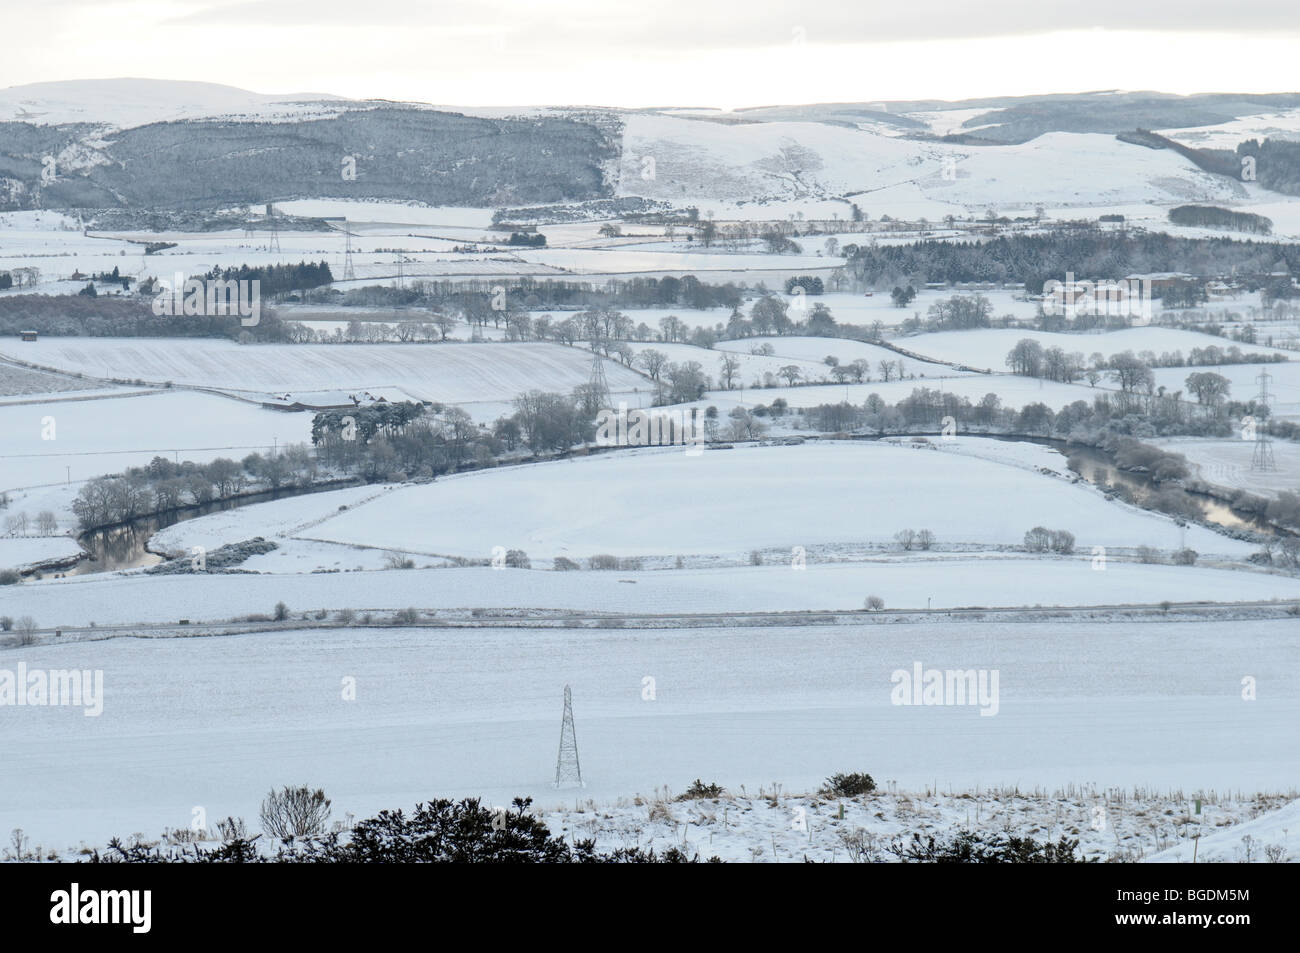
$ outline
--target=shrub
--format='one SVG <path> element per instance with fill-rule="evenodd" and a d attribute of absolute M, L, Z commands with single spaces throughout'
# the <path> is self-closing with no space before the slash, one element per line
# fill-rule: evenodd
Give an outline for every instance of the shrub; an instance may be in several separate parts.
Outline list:
<path fill-rule="evenodd" d="M 12 630 L 14 623 L 13 617 L 5 616 L 0 617 L 0 631 L 8 632 Z"/>
<path fill-rule="evenodd" d="M 884 609 L 884 603 L 881 597 L 874 595 L 869 595 L 864 602 L 864 608 L 870 611 L 879 611 Z"/>
<path fill-rule="evenodd" d="M 17 571 L 10 569 L 0 570 L 0 586 L 14 585 L 20 582 L 21 577 Z"/>
<path fill-rule="evenodd" d="M 725 793 L 725 789 L 716 783 L 705 784 L 698 777 L 683 793 L 676 798 L 677 801 L 682 801 L 719 798 Z"/>
<path fill-rule="evenodd" d="M 555 557 L 552 568 L 556 571 L 571 571 L 580 570 L 580 565 L 576 562 L 563 556 Z"/>
<path fill-rule="evenodd" d="M 350 625 L 355 621 L 356 615 L 355 611 L 349 608 L 341 610 L 336 614 L 337 621 L 345 625 Z"/>
<path fill-rule="evenodd" d="M 749 555 L 749 563 L 753 566 L 759 566 L 763 565 L 763 560 L 761 552 L 757 550 L 752 550 Z"/>
<path fill-rule="evenodd" d="M 1055 530 L 1051 532 L 1051 549 L 1055 552 L 1066 555 L 1073 553 L 1075 546 L 1075 538 L 1073 534 L 1067 531 L 1061 530 Z"/>
<path fill-rule="evenodd" d="M 217 821 L 216 826 L 218 834 L 223 842 L 246 839 L 248 835 L 245 822 L 242 817 L 236 818 L 228 816 L 226 819 Z"/>
<path fill-rule="evenodd" d="M 641 571 L 643 568 L 643 561 L 641 557 L 626 557 L 619 560 L 619 564 L 618 568 L 622 571 Z"/>
<path fill-rule="evenodd" d="M 863 773 L 838 773 L 827 779 L 821 790 L 821 794 L 838 797 L 854 797 L 870 793 L 875 790 L 875 782 L 869 774 Z"/>
<path fill-rule="evenodd" d="M 288 618 L 289 610 L 286 604 L 282 600 L 276 604 L 273 617 L 275 621 L 283 621 Z"/>
<path fill-rule="evenodd" d="M 619 567 L 619 561 L 617 557 L 607 554 L 598 554 L 590 557 L 588 561 L 589 569 L 594 570 L 617 570 Z"/>
<path fill-rule="evenodd" d="M 1194 565 L 1198 558 L 1199 553 L 1189 548 L 1185 548 L 1174 552 L 1171 558 L 1174 564 L 1187 566 Z"/>
<path fill-rule="evenodd" d="M 394 551 L 390 551 L 384 555 L 384 565 L 386 569 L 413 569 L 415 565 L 414 561 L 400 553 Z"/>
<path fill-rule="evenodd" d="M 115 837 L 104 852 L 90 851 L 91 863 L 568 863 L 698 863 L 699 855 L 688 855 L 674 846 L 657 855 L 654 850 L 640 847 L 617 848 L 609 853 L 598 853 L 593 840 L 567 840 L 552 833 L 544 822 L 527 812 L 532 799 L 515 798 L 512 809 L 485 807 L 478 799 L 440 800 L 418 804 L 409 816 L 401 810 L 387 810 L 353 825 L 344 839 L 338 829 L 317 839 L 309 839 L 288 851 L 281 847 L 272 857 L 262 853 L 232 825 L 230 830 L 237 835 L 211 851 L 195 844 L 169 850 L 140 842 L 125 845 Z M 218 825 L 224 836 L 228 828 Z M 721 862 L 714 856 L 708 862 Z"/>
<path fill-rule="evenodd" d="M 272 790 L 262 803 L 260 814 L 263 831 L 272 837 L 288 841 L 300 838 L 309 838 L 324 835 L 331 810 L 331 803 L 320 788 L 312 792 L 306 785 L 298 787 L 284 787 L 278 791 Z"/>
<path fill-rule="evenodd" d="M 420 613 L 417 609 L 411 607 L 396 611 L 394 618 L 394 623 L 400 625 L 413 625 L 418 622 Z"/>
<path fill-rule="evenodd" d="M 1144 545 L 1137 547 L 1136 554 L 1139 562 L 1146 564 L 1152 564 L 1159 561 L 1159 556 L 1157 551 L 1151 547 Z"/>
<path fill-rule="evenodd" d="M 923 840 L 920 834 L 913 833 L 909 844 L 896 837 L 889 849 L 901 862 L 928 863 L 1073 863 L 1088 862 L 1075 854 L 1079 841 L 1062 837 L 1056 844 L 1046 840 L 1040 844 L 1031 837 L 1019 838 L 1002 833 L 962 831 L 945 841 L 937 841 L 933 835 Z"/>

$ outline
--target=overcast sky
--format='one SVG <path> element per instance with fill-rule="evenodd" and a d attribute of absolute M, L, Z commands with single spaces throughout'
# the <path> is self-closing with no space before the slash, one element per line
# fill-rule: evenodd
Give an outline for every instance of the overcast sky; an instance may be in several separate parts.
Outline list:
<path fill-rule="evenodd" d="M 307 91 L 468 105 L 554 104 L 743 106 L 784 103 L 966 97 L 1114 89 L 1154 89 L 1178 93 L 1217 91 L 1294 91 L 1300 84 L 1295 64 L 1300 28 L 1298 0 L 1162 0 L 1150 4 L 1125 0 L 822 0 L 798 4 L 773 0 L 232 0 L 37 0 L 5 6 L 6 41 L 0 63 L 0 87 L 53 80 L 130 76 L 217 82 L 268 93 Z"/>

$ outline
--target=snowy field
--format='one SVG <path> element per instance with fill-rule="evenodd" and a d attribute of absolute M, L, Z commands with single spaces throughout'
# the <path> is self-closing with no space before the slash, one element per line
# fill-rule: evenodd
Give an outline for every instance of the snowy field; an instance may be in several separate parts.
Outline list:
<path fill-rule="evenodd" d="M 276 444 L 310 442 L 311 415 L 267 411 L 252 404 L 213 395 L 181 391 L 159 391 L 142 396 L 0 406 L 0 431 L 7 435 L 0 453 L 0 490 L 76 482 L 148 463 L 156 455 L 204 462 L 222 456 L 238 459 L 252 452 L 267 452 Z M 14 505 L 31 510 L 17 498 Z"/>
<path fill-rule="evenodd" d="M 247 346 L 216 339 L 94 338 L 49 338 L 21 354 L 26 361 L 106 378 L 127 375 L 153 381 L 208 387 L 253 395 L 299 391 L 334 391 L 344 388 L 399 387 L 423 399 L 452 403 L 483 400 L 509 400 L 531 389 L 567 392 L 591 379 L 591 353 L 584 349 L 544 343 L 317 345 L 264 344 Z M 605 362 L 610 388 L 617 392 L 647 387 L 648 379 L 613 362 Z M 6 354 L 23 345 L 0 344 Z"/>
<path fill-rule="evenodd" d="M 314 535 L 331 541 L 482 558 L 498 545 L 525 550 L 532 557 L 637 556 L 744 552 L 754 548 L 889 541 L 900 528 L 933 528 L 946 543 L 1020 544 L 1027 529 L 1037 525 L 1071 530 L 1081 547 L 1154 545 L 1175 531 L 1169 518 L 1107 501 L 1095 489 L 970 456 L 877 443 L 821 443 L 794 447 L 740 447 L 688 456 L 685 450 L 652 449 L 461 475 L 403 489 L 327 521 Z M 1197 527 L 1187 528 L 1187 545 L 1203 553 L 1246 555 L 1249 546 Z M 1016 500 L 1014 507 L 988 505 L 990 500 Z"/>
<path fill-rule="evenodd" d="M 1006 788 L 975 791 L 902 791 L 893 786 L 866 796 L 847 798 L 789 792 L 769 783 L 762 791 L 726 791 L 721 798 L 677 801 L 665 789 L 604 804 L 578 798 L 560 808 L 542 801 L 541 815 L 552 831 L 579 839 L 592 838 L 602 850 L 639 846 L 661 851 L 672 845 L 705 859 L 716 856 L 725 862 L 766 863 L 897 863 L 890 847 L 896 840 L 906 847 L 913 832 L 945 842 L 960 830 L 978 831 L 1000 839 L 1009 828 L 1013 835 L 1054 843 L 1063 837 L 1079 841 L 1078 852 L 1090 861 L 1190 863 L 1194 839 L 1200 835 L 1197 863 L 1272 862 L 1266 849 L 1279 850 L 1286 861 L 1300 862 L 1300 838 L 1293 836 L 1300 804 L 1282 795 L 1203 798 L 1199 817 L 1187 792 L 1113 791 L 1079 786 L 1053 791 Z"/>
<path fill-rule="evenodd" d="M 1259 495 L 1275 496 L 1280 489 L 1300 493 L 1300 444 L 1283 440 L 1273 440 L 1272 447 L 1277 470 L 1270 472 L 1252 471 L 1251 467 L 1254 445 L 1253 441 L 1240 439 L 1167 438 L 1149 441 L 1154 445 L 1184 455 L 1193 466 L 1195 476 L 1209 483 L 1225 487 L 1244 489 Z"/>
<path fill-rule="evenodd" d="M 1040 445 L 965 437 L 918 447 L 906 441 L 823 443 L 798 447 L 744 447 L 689 457 L 684 450 L 651 449 L 463 474 L 423 485 L 373 486 L 313 494 L 220 512 L 170 526 L 154 539 L 154 548 L 179 553 L 197 545 L 209 549 L 258 536 L 279 539 L 285 551 L 252 558 L 243 568 L 264 572 L 375 568 L 389 549 L 412 554 L 419 566 L 443 564 L 446 556 L 485 561 L 497 546 L 524 549 L 541 569 L 557 554 L 579 559 L 602 553 L 672 561 L 678 556 L 747 563 L 751 550 L 763 550 L 766 561 L 784 563 L 795 545 L 831 557 L 895 552 L 898 529 L 933 529 L 937 550 L 1015 547 L 1032 524 L 1074 531 L 1082 554 L 1095 544 L 1124 550 L 1146 545 L 1168 552 L 1187 544 L 1205 556 L 1242 559 L 1253 547 L 1195 526 L 1181 532 L 1167 517 L 1108 501 L 1086 484 L 1072 483 L 1061 454 Z M 821 603 L 798 597 L 797 607 L 857 606 L 862 598 L 851 593 Z M 964 589 L 960 598 L 934 603 L 951 605 L 990 604 Z M 1011 494 L 1020 504 L 1014 511 L 984 503 Z M 1069 605 L 1095 602 L 1091 595 L 1057 593 Z M 830 521 L 826 503 L 838 493 L 847 501 Z M 537 587 L 571 585 L 560 575 L 537 580 Z M 800 474 L 804 493 L 790 493 L 789 474 Z M 431 603 L 402 594 L 395 606 Z M 20 494 L 13 508 L 37 512 Z M 535 605 L 577 606 L 559 597 Z M 1045 600 L 1015 598 L 991 604 L 1020 604 Z M 341 607 L 344 603 L 312 601 L 311 606 Z M 999 583 L 1000 601 L 1012 595 Z M 1099 601 L 1130 601 L 1108 594 Z M 681 486 L 697 487 L 684 498 Z M 780 606 L 764 598 L 765 609 Z"/>
<path fill-rule="evenodd" d="M 796 336 L 783 337 L 757 337 L 723 341 L 715 345 L 714 350 L 727 351 L 747 356 L 756 348 L 766 345 L 772 346 L 774 357 L 786 363 L 811 362 L 821 365 L 821 375 L 828 375 L 831 369 L 823 363 L 827 356 L 834 356 L 842 366 L 863 359 L 869 366 L 869 376 L 880 376 L 879 362 L 888 361 L 895 365 L 902 361 L 905 375 L 912 377 L 957 377 L 966 373 L 942 364 L 912 359 L 884 347 L 849 339 Z"/>
<path fill-rule="evenodd" d="M 1261 370 L 1266 370 L 1270 378 L 1269 384 L 1272 412 L 1275 417 L 1294 419 L 1300 416 L 1300 354 L 1292 353 L 1292 360 L 1286 363 L 1272 364 L 1245 364 L 1179 368 L 1153 368 L 1156 387 L 1164 386 L 1168 392 L 1183 391 L 1185 399 L 1196 400 L 1189 392 L 1186 382 L 1188 375 L 1200 372 L 1213 372 L 1226 378 L 1231 383 L 1227 398 L 1237 401 L 1249 401 L 1259 393 L 1260 385 L 1258 379 Z M 1254 346 L 1243 346 L 1243 350 L 1254 351 Z"/>
<path fill-rule="evenodd" d="M 24 829 L 35 843 L 62 847 L 190 825 L 197 807 L 211 820 L 234 814 L 254 824 L 265 791 L 286 784 L 321 785 L 335 802 L 335 816 L 363 816 L 438 796 L 482 796 L 491 804 L 530 794 L 541 807 L 574 797 L 609 800 L 666 785 L 679 792 L 695 777 L 754 792 L 778 782 L 792 792 L 812 791 L 836 771 L 866 771 L 905 790 L 1080 784 L 1202 791 L 1291 790 L 1300 753 L 1300 664 L 1290 621 L 1233 623 L 963 625 L 650 631 L 346 630 L 167 640 L 122 639 L 11 650 L 5 664 L 103 671 L 103 712 L 95 718 L 73 707 L 12 708 L 6 750 L 9 768 L 0 784 L 0 829 Z M 892 705 L 893 671 L 927 667 L 998 671 L 997 715 L 988 718 L 974 705 Z M 571 684 L 585 789 L 560 793 L 552 788 L 562 691 Z M 1258 700 L 1243 701 L 1241 681 L 1257 678 Z M 355 701 L 344 701 L 344 678 L 355 678 Z"/>
<path fill-rule="evenodd" d="M 1042 403 L 1055 410 L 1081 399 L 1090 405 L 1096 395 L 1108 392 L 1104 385 L 1093 389 L 1086 384 L 1066 384 L 1006 374 L 928 377 L 919 374 L 916 378 L 858 384 L 831 384 L 789 387 L 785 386 L 754 388 L 743 377 L 738 382 L 747 385 L 744 391 L 710 391 L 703 400 L 685 406 L 718 406 L 723 413 L 733 406 L 769 405 L 778 398 L 785 400 L 790 407 L 803 408 L 848 402 L 861 407 L 872 393 L 892 404 L 908 397 L 918 388 L 926 388 L 963 397 L 976 404 L 988 393 L 997 394 L 1003 407 L 1019 409 L 1029 404 Z M 913 365 L 918 368 L 935 366 L 951 371 L 942 365 Z"/>
<path fill-rule="evenodd" d="M 0 537 L 0 569 L 23 569 L 53 562 L 76 558 L 82 551 L 73 538 L 65 536 L 36 536 L 12 536 Z M 0 520 L 9 513 L 0 510 Z"/>
<path fill-rule="evenodd" d="M 1180 350 L 1186 358 L 1192 349 L 1214 346 L 1224 350 L 1235 344 L 1245 353 L 1276 353 L 1295 358 L 1294 353 L 1259 345 L 1246 345 L 1210 335 L 1178 329 L 1148 326 L 1108 332 L 1090 333 L 1062 333 L 1035 331 L 1026 329 L 987 329 L 937 332 L 899 338 L 894 343 L 912 352 L 934 359 L 962 363 L 982 369 L 1005 372 L 1007 355 L 1021 339 L 1034 339 L 1045 349 L 1056 345 L 1067 353 L 1081 352 L 1086 359 L 1094 353 L 1102 353 L 1106 358 L 1130 350 L 1135 354 L 1147 350 L 1159 355 Z M 1221 368 L 1189 368 L 1183 376 L 1195 369 L 1221 372 Z"/>
<path fill-rule="evenodd" d="M 639 355 L 648 349 L 663 353 L 672 363 L 698 362 L 711 381 L 720 382 L 720 365 L 724 356 L 732 356 L 740 363 L 736 377 L 737 383 L 750 383 L 755 380 L 762 380 L 765 374 L 776 377 L 783 367 L 792 365 L 798 368 L 800 380 L 830 380 L 830 368 L 819 359 L 807 359 L 757 355 L 749 353 L 748 349 L 723 352 L 722 348 L 703 348 L 688 344 L 655 342 L 642 345 L 632 344 L 633 353 Z"/>
<path fill-rule="evenodd" d="M 267 615 L 283 600 L 295 618 L 351 608 L 387 621 L 393 612 L 409 608 L 437 611 L 484 609 L 626 615 L 700 613 L 860 611 L 868 594 L 881 597 L 887 610 L 978 607 L 1061 607 L 1158 604 L 1162 602 L 1292 602 L 1300 598 L 1300 581 L 1296 577 L 1250 570 L 1141 564 L 1131 554 L 1109 553 L 1105 571 L 1094 570 L 1090 556 L 1032 558 L 997 552 L 895 556 L 820 564 L 811 550 L 807 570 L 794 570 L 790 549 L 768 553 L 766 565 L 722 568 L 559 572 L 547 568 L 495 570 L 487 567 L 370 571 L 384 551 L 356 556 L 331 572 L 285 572 L 294 553 L 308 553 L 311 561 L 332 561 L 339 547 L 298 547 L 293 540 L 282 542 L 289 554 L 255 557 L 239 567 L 249 572 L 208 575 L 186 572 L 171 575 L 97 574 L 26 583 L 6 592 L 7 612 L 31 616 L 44 628 L 115 625 L 223 622 L 253 614 Z M 429 560 L 416 553 L 417 566 Z M 264 567 L 284 574 L 256 571 Z"/>

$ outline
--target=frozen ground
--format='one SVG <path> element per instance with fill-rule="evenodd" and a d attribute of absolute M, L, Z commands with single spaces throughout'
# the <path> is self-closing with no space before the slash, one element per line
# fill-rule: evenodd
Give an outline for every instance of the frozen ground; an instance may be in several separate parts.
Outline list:
<path fill-rule="evenodd" d="M 787 793 L 770 783 L 761 795 L 757 791 L 725 793 L 721 798 L 677 801 L 664 789 L 603 804 L 577 797 L 561 807 L 544 798 L 534 807 L 554 832 L 579 840 L 591 837 L 604 850 L 638 846 L 662 851 L 673 845 L 705 860 L 715 855 L 726 862 L 897 862 L 892 845 L 908 846 L 912 832 L 944 842 L 963 829 L 995 836 L 1010 835 L 1055 843 L 1062 837 L 1079 841 L 1077 852 L 1087 859 L 1103 861 L 1191 862 L 1194 839 L 1200 834 L 1197 863 L 1240 862 L 1247 858 L 1243 837 L 1250 837 L 1252 862 L 1270 861 L 1274 849 L 1281 860 L 1300 863 L 1300 801 L 1281 796 L 1202 798 L 1201 813 L 1196 814 L 1194 795 L 1081 788 L 1054 792 L 1016 790 L 903 792 L 893 789 L 853 798 Z"/>
<path fill-rule="evenodd" d="M 891 541 L 897 530 L 930 528 L 942 543 L 1020 544 L 1026 531 L 1036 525 L 1070 530 L 1081 547 L 1157 545 L 1167 549 L 1180 532 L 1167 517 L 1106 501 L 1096 489 L 967 454 L 947 453 L 934 443 L 920 447 L 890 443 L 821 441 L 801 446 L 745 446 L 690 455 L 683 449 L 654 448 L 457 475 L 428 484 L 407 486 L 366 505 L 335 516 L 310 535 L 324 540 L 484 559 L 495 546 L 524 550 L 534 559 L 569 557 L 742 553 L 752 549 Z M 1248 545 L 1194 526 L 1186 528 L 1186 544 L 1199 552 L 1243 557 L 1253 550 Z M 995 503 L 1014 499 L 1014 507 Z"/>
<path fill-rule="evenodd" d="M 97 382 L 90 382 L 57 374 L 53 374 L 0 362 L 0 396 L 15 396 L 61 392 L 71 392 L 92 390 L 100 386 Z"/>
<path fill-rule="evenodd" d="M 754 388 L 750 386 L 730 391 L 714 390 L 690 407 L 716 405 L 723 414 L 734 406 L 770 405 L 778 398 L 785 400 L 790 407 L 805 408 L 847 401 L 861 407 L 870 395 L 875 394 L 892 404 L 908 397 L 918 388 L 927 388 L 964 397 L 976 404 L 990 392 L 999 397 L 1001 407 L 1019 409 L 1031 403 L 1042 403 L 1055 410 L 1081 399 L 1090 405 L 1094 398 L 1109 391 L 1105 386 L 1093 388 L 1085 384 L 1067 384 L 1006 374 L 978 374 L 955 377 L 932 377 L 919 375 L 915 378 L 888 382 L 878 381 L 860 384 L 832 384 L 788 387 L 784 386 Z M 948 370 L 941 365 L 913 364 L 914 368 L 938 367 Z"/>
<path fill-rule="evenodd" d="M 1244 489 L 1259 495 L 1275 496 L 1280 489 L 1300 493 L 1300 444 L 1283 440 L 1273 440 L 1272 447 L 1277 470 L 1269 472 L 1251 470 L 1251 464 L 1255 445 L 1253 441 L 1236 438 L 1225 439 L 1167 438 L 1149 442 L 1165 449 L 1185 455 L 1194 468 L 1194 475 L 1207 482 L 1225 487 Z"/>
<path fill-rule="evenodd" d="M 1126 351 L 1136 354 L 1144 350 L 1152 351 L 1158 356 L 1166 352 L 1181 351 L 1185 357 L 1195 348 L 1214 346 L 1224 350 L 1235 344 L 1245 353 L 1277 353 L 1294 358 L 1294 353 L 1259 345 L 1246 345 L 1210 335 L 1170 328 L 1148 326 L 1101 333 L 1058 333 L 1019 329 L 988 329 L 936 332 L 900 338 L 893 342 L 910 351 L 933 359 L 963 363 L 969 366 L 1000 372 L 1007 371 L 1006 356 L 1019 341 L 1027 338 L 1039 342 L 1044 348 L 1058 346 L 1067 353 L 1080 352 L 1087 358 L 1097 351 L 1107 357 Z M 1194 370 L 1224 371 L 1218 367 L 1166 369 L 1187 374 Z"/>
<path fill-rule="evenodd" d="M 382 562 L 384 550 L 356 554 L 338 545 L 281 543 L 286 551 L 248 560 L 237 574 L 96 574 L 24 583 L 4 593 L 10 615 L 31 615 L 43 628 L 114 625 L 220 622 L 255 614 L 267 615 L 283 600 L 294 618 L 350 608 L 385 621 L 397 610 L 516 610 L 523 619 L 541 610 L 592 615 L 827 611 L 860 611 L 868 594 L 882 597 L 887 610 L 1012 606 L 1040 607 L 1069 606 L 1154 605 L 1163 602 L 1247 602 L 1300 600 L 1300 578 L 1242 569 L 1140 564 L 1129 554 L 1109 554 L 1103 571 L 1094 570 L 1090 554 L 1069 558 L 1030 558 L 995 552 L 879 558 L 881 553 L 837 554 L 858 561 L 808 565 L 804 571 L 793 569 L 790 548 L 768 554 L 766 565 L 631 571 L 553 571 L 549 569 L 434 568 L 377 572 L 363 571 Z M 440 561 L 418 552 L 412 557 L 418 566 Z M 318 564 L 332 568 L 337 561 L 339 571 L 304 572 Z"/>
<path fill-rule="evenodd" d="M 76 558 L 82 551 L 74 539 L 66 536 L 9 536 L 0 538 L 0 569 L 23 569 L 56 561 Z M 0 511 L 0 521 L 10 513 L 4 511 Z"/>
<path fill-rule="evenodd" d="M 1165 387 L 1168 392 L 1182 391 L 1186 400 L 1196 400 L 1189 391 L 1186 382 L 1188 375 L 1200 372 L 1212 372 L 1223 376 L 1230 382 L 1229 399 L 1244 402 L 1253 399 L 1260 391 L 1259 376 L 1262 369 L 1268 372 L 1272 412 L 1275 417 L 1291 419 L 1300 418 L 1300 354 L 1291 352 L 1294 359 L 1286 363 L 1221 365 L 1217 366 L 1177 368 L 1158 368 L 1153 370 L 1156 385 Z M 1241 345 L 1243 351 L 1255 351 L 1257 347 Z"/>
<path fill-rule="evenodd" d="M 6 435 L 0 451 L 0 490 L 76 482 L 148 463 L 156 455 L 204 462 L 221 456 L 239 459 L 251 452 L 265 452 L 277 444 L 310 442 L 311 415 L 268 411 L 249 403 L 213 395 L 183 391 L 157 391 L 141 396 L 0 406 L 0 432 Z M 14 494 L 14 505 L 33 515 L 38 508 L 65 509 L 71 501 L 63 491 L 51 502 L 39 494 L 29 499 Z"/>
<path fill-rule="evenodd" d="M 722 341 L 715 345 L 714 350 L 733 352 L 742 355 L 751 355 L 754 349 L 767 345 L 771 347 L 779 363 L 791 363 L 812 362 L 819 365 L 819 377 L 828 377 L 831 369 L 823 362 L 827 356 L 834 356 L 842 366 L 863 359 L 869 366 L 869 377 L 881 377 L 879 362 L 903 363 L 905 375 L 915 377 L 958 377 L 966 373 L 943 364 L 915 360 L 884 347 L 849 339 L 795 336 L 779 337 L 756 337 Z"/>
<path fill-rule="evenodd" d="M 239 345 L 229 341 L 206 339 L 170 339 L 48 338 L 17 355 L 30 362 L 107 378 L 125 374 L 156 382 L 164 381 L 248 393 L 338 390 L 342 388 L 399 387 L 424 399 L 452 403 L 481 400 L 509 400 L 530 389 L 567 392 L 590 379 L 591 353 L 586 349 L 545 343 L 294 345 Z M 612 391 L 626 391 L 649 385 L 647 379 L 613 362 L 606 362 L 606 374 Z M 15 353 L 23 345 L 0 343 L 4 353 Z"/>
<path fill-rule="evenodd" d="M 906 791 L 1079 785 L 1201 792 L 1290 790 L 1300 752 L 1300 660 L 1290 620 L 1215 624 L 918 624 L 909 626 L 677 630 L 334 630 L 195 639 L 123 639 L 14 649 L 4 653 L 4 667 L 101 669 L 104 712 L 94 718 L 73 707 L 8 708 L 5 775 L 0 780 L 0 830 L 22 827 L 36 843 L 58 847 L 190 825 L 198 807 L 211 819 L 243 815 L 255 827 L 259 800 L 273 786 L 306 782 L 323 787 L 335 802 L 335 816 L 363 816 L 437 796 L 481 796 L 494 805 L 531 794 L 543 808 L 576 795 L 552 790 L 563 686 L 571 685 L 585 789 L 577 796 L 603 802 L 666 785 L 679 792 L 696 777 L 750 793 L 779 782 L 787 791 L 812 791 L 836 771 L 865 771 Z M 973 705 L 912 706 L 891 704 L 892 674 L 920 662 L 929 668 L 998 671 L 998 714 L 987 718 Z M 1242 679 L 1257 679 L 1257 701 L 1243 700 Z M 346 678 L 355 678 L 355 701 L 345 700 Z M 824 832 L 824 811 L 818 810 L 811 826 Z"/>

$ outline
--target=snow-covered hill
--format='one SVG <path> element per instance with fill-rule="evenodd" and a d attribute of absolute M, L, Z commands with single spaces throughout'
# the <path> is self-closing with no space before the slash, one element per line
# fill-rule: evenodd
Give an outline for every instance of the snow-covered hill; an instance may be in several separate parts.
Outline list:
<path fill-rule="evenodd" d="M 12 120 L 44 125 L 87 123 L 126 128 L 157 122 L 224 116 L 237 116 L 265 121 L 305 119 L 338 112 L 327 104 L 341 102 L 344 98 L 322 93 L 263 94 L 221 84 L 135 78 L 43 82 L 10 87 L 0 90 L 0 121 Z"/>

